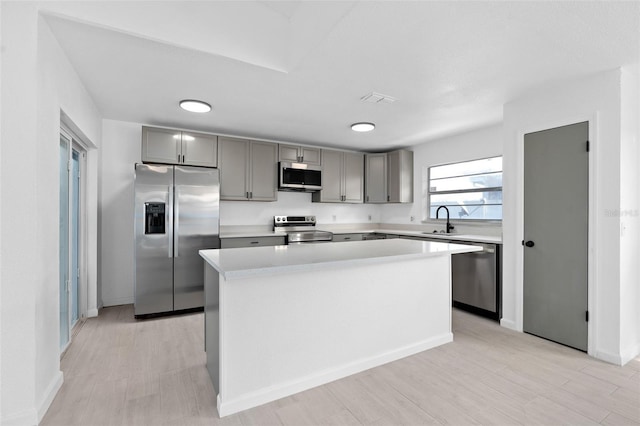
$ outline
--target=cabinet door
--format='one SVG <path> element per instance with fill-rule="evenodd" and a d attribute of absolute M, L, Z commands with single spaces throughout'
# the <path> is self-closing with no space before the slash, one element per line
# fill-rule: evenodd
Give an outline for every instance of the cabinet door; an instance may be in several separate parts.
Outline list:
<path fill-rule="evenodd" d="M 321 164 L 321 150 L 317 148 L 305 147 L 300 147 L 299 154 L 302 158 L 302 162 L 308 164 L 320 166 Z"/>
<path fill-rule="evenodd" d="M 322 161 L 324 165 L 322 175 L 322 190 L 312 194 L 313 201 L 328 202 L 342 202 L 343 188 L 343 180 L 342 176 L 343 172 L 343 152 L 330 150 L 322 150 Z"/>
<path fill-rule="evenodd" d="M 272 143 L 252 141 L 250 151 L 250 183 L 249 190 L 251 193 L 251 200 L 260 201 L 277 201 L 277 145 Z"/>
<path fill-rule="evenodd" d="M 219 137 L 218 141 L 219 149 L 218 155 L 220 176 L 220 200 L 248 200 L 248 169 L 249 147 L 249 141 L 239 139 L 223 137 Z"/>
<path fill-rule="evenodd" d="M 182 132 L 182 154 L 183 164 L 210 167 L 217 167 L 217 136 L 187 132 Z"/>
<path fill-rule="evenodd" d="M 339 242 L 358 241 L 362 241 L 363 239 L 363 234 L 356 233 L 352 233 L 350 234 L 334 234 L 333 237 L 332 241 L 335 242 Z"/>
<path fill-rule="evenodd" d="M 388 201 L 394 203 L 408 203 L 413 202 L 413 152 L 405 150 L 399 150 L 387 153 L 388 193 Z"/>
<path fill-rule="evenodd" d="M 249 237 L 227 238 L 221 238 L 221 249 L 230 248 L 240 248 L 253 247 L 268 246 L 285 245 L 285 236 L 274 236 L 272 237 Z"/>
<path fill-rule="evenodd" d="M 387 156 L 386 152 L 381 154 L 368 154 L 365 156 L 366 160 L 365 169 L 366 169 L 365 188 L 365 202 L 370 203 L 387 203 Z"/>
<path fill-rule="evenodd" d="M 356 153 L 344 152 L 344 171 L 343 175 L 344 185 L 343 193 L 345 202 L 354 203 L 362 203 L 364 196 L 364 154 Z"/>
<path fill-rule="evenodd" d="M 299 147 L 291 145 L 279 144 L 279 150 L 278 161 L 293 162 L 299 162 Z"/>
<path fill-rule="evenodd" d="M 156 128 L 142 127 L 142 149 L 141 158 L 143 162 L 174 164 L 180 164 L 180 146 L 181 132 L 168 129 L 160 129 Z"/>

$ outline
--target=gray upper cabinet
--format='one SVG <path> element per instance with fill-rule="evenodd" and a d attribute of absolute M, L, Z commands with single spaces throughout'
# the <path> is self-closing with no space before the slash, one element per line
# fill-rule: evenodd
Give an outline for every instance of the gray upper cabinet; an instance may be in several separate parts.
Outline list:
<path fill-rule="evenodd" d="M 380 153 L 378 154 L 366 154 L 365 159 L 365 202 L 370 203 L 387 203 L 387 153 Z"/>
<path fill-rule="evenodd" d="M 362 203 L 364 200 L 364 154 L 358 153 L 344 152 L 344 202 L 353 203 Z"/>
<path fill-rule="evenodd" d="M 275 201 L 277 197 L 277 144 L 220 136 L 218 142 L 219 148 L 220 194 L 221 200 Z"/>
<path fill-rule="evenodd" d="M 387 160 L 388 202 L 393 203 L 413 203 L 413 152 L 406 150 L 398 150 L 387 153 Z"/>
<path fill-rule="evenodd" d="M 142 161 L 146 163 L 157 163 L 191 165 L 210 167 L 217 167 L 217 135 L 205 134 L 168 129 L 147 127 L 143 125 L 142 132 Z"/>
<path fill-rule="evenodd" d="M 365 188 L 365 202 L 370 203 L 408 203 L 413 202 L 413 152 L 405 150 L 398 150 L 387 153 L 367 154 L 365 164 L 366 187 Z"/>
<path fill-rule="evenodd" d="M 265 142 L 251 141 L 249 153 L 250 159 L 250 189 L 250 199 L 256 201 L 277 201 L 277 144 Z"/>
<path fill-rule="evenodd" d="M 302 146 L 279 144 L 279 150 L 278 161 L 295 162 L 321 166 L 321 150 L 318 148 Z"/>
<path fill-rule="evenodd" d="M 312 194 L 312 201 L 317 202 L 358 203 L 363 203 L 364 181 L 364 154 L 331 150 L 321 150 L 323 168 L 322 179 L 322 190 Z"/>

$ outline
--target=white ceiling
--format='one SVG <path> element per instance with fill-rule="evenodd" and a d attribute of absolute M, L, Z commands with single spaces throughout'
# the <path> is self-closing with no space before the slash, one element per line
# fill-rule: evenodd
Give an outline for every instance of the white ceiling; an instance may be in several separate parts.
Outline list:
<path fill-rule="evenodd" d="M 267 139 L 373 151 L 414 144 L 500 122 L 503 104 L 543 86 L 640 61 L 640 2 L 599 2 L 369 1 L 209 1 L 193 2 L 167 1 L 113 2 L 88 1 L 84 2 L 45 2 L 40 6 L 46 20 L 105 118 Z M 201 116 L 178 109 L 178 101 L 185 98 L 203 99 L 213 105 L 213 112 Z M 370 92 L 378 92 L 398 99 L 392 104 L 366 104 L 359 99 Z M 358 121 L 375 121 L 377 129 L 365 135 L 350 131 L 349 124 Z"/>

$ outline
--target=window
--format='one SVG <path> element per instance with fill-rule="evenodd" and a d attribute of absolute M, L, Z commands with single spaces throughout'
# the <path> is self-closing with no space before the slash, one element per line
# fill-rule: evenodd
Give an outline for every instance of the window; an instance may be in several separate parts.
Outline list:
<path fill-rule="evenodd" d="M 502 220 L 502 156 L 483 159 L 429 167 L 424 175 L 424 186 L 427 190 L 428 219 L 435 219 L 437 209 L 441 206 L 446 206 L 450 213 L 451 220 Z M 442 209 L 439 216 L 441 218 L 446 217 L 446 212 Z"/>

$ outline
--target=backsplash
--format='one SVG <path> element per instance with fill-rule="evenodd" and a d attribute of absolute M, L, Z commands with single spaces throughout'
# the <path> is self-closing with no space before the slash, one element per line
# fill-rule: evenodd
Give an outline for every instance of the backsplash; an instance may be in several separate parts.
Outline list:
<path fill-rule="evenodd" d="M 274 202 L 220 201 L 220 226 L 249 225 L 273 225 L 273 215 L 315 215 L 318 224 L 373 223 L 380 222 L 380 210 L 378 205 L 364 204 L 316 203 L 311 202 L 311 193 L 285 192 L 278 192 L 278 200 Z"/>
<path fill-rule="evenodd" d="M 431 221 L 427 223 L 422 223 L 420 213 L 413 204 L 359 204 L 315 203 L 311 202 L 311 193 L 285 192 L 278 192 L 278 201 L 274 202 L 220 201 L 220 227 L 234 226 L 255 227 L 262 230 L 269 229 L 273 226 L 273 216 L 278 215 L 315 215 L 318 226 L 329 225 L 346 225 L 364 227 L 368 224 L 376 227 L 380 226 L 389 229 L 414 229 L 426 231 L 439 230 L 444 228 L 444 221 Z M 473 223 L 463 224 L 456 223 L 453 233 L 460 234 L 473 234 L 501 236 L 502 230 L 500 224 Z M 409 220 L 412 215 L 415 221 Z"/>

